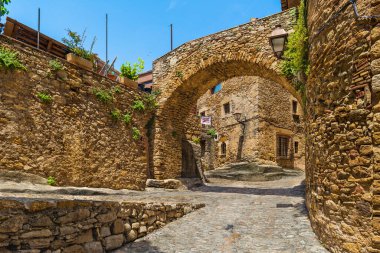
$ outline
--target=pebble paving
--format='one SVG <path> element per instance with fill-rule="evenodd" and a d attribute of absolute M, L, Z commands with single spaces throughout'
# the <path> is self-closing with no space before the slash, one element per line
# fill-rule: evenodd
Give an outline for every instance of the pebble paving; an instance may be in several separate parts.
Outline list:
<path fill-rule="evenodd" d="M 174 253 L 201 253 L 205 252 L 248 253 L 325 253 L 329 252 L 320 244 L 311 228 L 304 202 L 304 188 L 301 183 L 304 176 L 283 179 L 278 181 L 264 182 L 246 182 L 219 180 L 213 182 L 205 186 L 195 188 L 190 191 L 156 191 L 147 192 L 135 198 L 145 200 L 150 199 L 154 201 L 184 201 L 205 203 L 206 207 L 185 216 L 148 235 L 114 252 L 116 253 L 131 252 Z"/>

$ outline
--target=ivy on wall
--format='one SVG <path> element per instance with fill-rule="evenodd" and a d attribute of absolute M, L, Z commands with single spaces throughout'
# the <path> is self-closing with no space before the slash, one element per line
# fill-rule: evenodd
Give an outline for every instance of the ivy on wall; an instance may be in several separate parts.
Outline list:
<path fill-rule="evenodd" d="M 306 21 L 307 16 L 306 13 L 305 0 L 302 0 L 298 9 L 298 14 L 297 23 L 295 29 L 293 33 L 289 35 L 287 47 L 284 53 L 284 56 L 286 60 L 282 62 L 281 69 L 282 73 L 288 78 L 292 80 L 295 87 L 301 94 L 305 101 L 305 85 L 307 76 L 309 71 L 308 52 L 308 33 Z"/>

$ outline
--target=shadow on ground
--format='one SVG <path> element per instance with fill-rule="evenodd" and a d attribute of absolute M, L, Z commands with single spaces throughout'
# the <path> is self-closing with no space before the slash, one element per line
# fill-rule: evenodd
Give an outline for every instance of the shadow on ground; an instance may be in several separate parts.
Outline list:
<path fill-rule="evenodd" d="M 163 251 L 162 251 L 157 247 L 152 245 L 151 242 L 144 240 L 140 241 L 139 241 L 128 244 L 121 248 L 111 252 L 116 253 L 126 253 L 124 252 L 133 253 L 167 253 Z"/>
<path fill-rule="evenodd" d="M 200 192 L 227 193 L 245 194 L 260 195 L 269 195 L 284 196 L 301 197 L 305 197 L 305 186 L 304 181 L 301 184 L 291 188 L 265 188 L 243 187 L 236 187 L 226 186 L 208 185 L 202 186 L 200 187 L 192 188 L 191 191 Z"/>

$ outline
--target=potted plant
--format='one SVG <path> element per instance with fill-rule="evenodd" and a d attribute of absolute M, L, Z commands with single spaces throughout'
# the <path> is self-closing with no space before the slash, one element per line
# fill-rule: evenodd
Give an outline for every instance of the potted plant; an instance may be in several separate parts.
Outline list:
<path fill-rule="evenodd" d="M 130 86 L 134 88 L 137 88 L 138 84 L 136 81 L 138 80 L 139 74 L 143 71 L 144 67 L 144 61 L 140 58 L 138 58 L 138 62 L 133 64 L 133 65 L 127 61 L 124 65 L 123 63 L 120 70 L 121 73 L 119 77 L 119 81 L 124 84 L 128 86 Z"/>
<path fill-rule="evenodd" d="M 94 45 L 96 40 L 95 36 L 91 45 L 90 50 L 86 50 L 83 45 L 85 41 L 85 30 L 82 35 L 77 34 L 79 33 L 74 32 L 69 29 L 67 29 L 68 34 L 68 38 L 63 38 L 62 40 L 64 44 L 68 46 L 70 53 L 66 55 L 66 57 L 67 61 L 88 70 L 92 70 L 94 61 L 96 56 L 95 55 L 92 51 Z"/>

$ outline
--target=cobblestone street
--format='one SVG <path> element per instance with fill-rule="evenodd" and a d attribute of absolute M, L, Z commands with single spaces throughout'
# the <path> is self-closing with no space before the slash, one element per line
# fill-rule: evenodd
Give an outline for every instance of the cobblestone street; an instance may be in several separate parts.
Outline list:
<path fill-rule="evenodd" d="M 255 183 L 231 181 L 220 181 L 189 191 L 172 192 L 164 191 L 154 191 L 144 195 L 144 200 L 151 199 L 157 201 L 166 200 L 177 201 L 202 202 L 206 203 L 206 207 L 188 215 L 143 238 L 136 241 L 115 252 L 115 253 L 132 252 L 160 252 L 165 253 L 176 252 L 245 252 L 272 253 L 276 252 L 287 253 L 319 253 L 328 252 L 319 243 L 311 229 L 304 203 L 304 189 L 301 185 L 302 177 L 293 177 L 276 181 Z"/>

